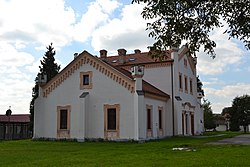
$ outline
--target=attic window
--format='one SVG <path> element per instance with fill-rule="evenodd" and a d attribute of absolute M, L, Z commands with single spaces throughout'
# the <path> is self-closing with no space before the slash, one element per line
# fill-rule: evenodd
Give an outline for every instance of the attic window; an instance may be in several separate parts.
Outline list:
<path fill-rule="evenodd" d="M 80 72 L 80 90 L 87 89 L 92 89 L 92 71 L 89 71 L 85 72 Z"/>
<path fill-rule="evenodd" d="M 116 63 L 118 61 L 116 60 L 112 60 L 112 63 Z"/>
<path fill-rule="evenodd" d="M 129 61 L 135 61 L 135 58 L 129 58 Z"/>

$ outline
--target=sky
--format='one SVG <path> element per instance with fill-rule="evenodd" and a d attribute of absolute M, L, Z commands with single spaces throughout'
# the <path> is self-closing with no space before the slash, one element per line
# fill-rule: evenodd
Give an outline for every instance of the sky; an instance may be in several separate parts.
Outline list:
<path fill-rule="evenodd" d="M 0 114 L 5 114 L 7 109 L 11 106 L 12 114 L 25 114 L 29 113 L 29 107 L 35 78 L 39 70 L 40 61 L 46 51 L 46 47 L 52 42 L 56 52 L 56 61 L 63 68 L 72 61 L 75 53 L 79 53 L 85 50 L 94 55 L 99 55 L 99 50 L 106 49 L 109 55 L 115 55 L 118 48 L 125 48 L 129 54 L 135 49 L 139 49 L 142 51 L 148 51 L 146 47 L 150 45 L 155 41 L 148 37 L 148 32 L 145 31 L 147 21 L 143 20 L 140 14 L 144 5 L 131 4 L 131 0 L 34 0 L 0 0 Z M 228 36 L 223 33 L 227 26 L 226 23 L 223 29 L 215 29 L 209 36 L 217 42 L 216 53 L 216 58 L 212 59 L 201 50 L 198 54 L 198 59 L 197 72 L 204 86 L 205 96 L 212 104 L 212 109 L 214 113 L 220 113 L 223 108 L 231 105 L 232 101 L 235 97 L 250 93 L 250 51 L 247 51 L 241 41 L 233 40 L 228 40 Z"/>

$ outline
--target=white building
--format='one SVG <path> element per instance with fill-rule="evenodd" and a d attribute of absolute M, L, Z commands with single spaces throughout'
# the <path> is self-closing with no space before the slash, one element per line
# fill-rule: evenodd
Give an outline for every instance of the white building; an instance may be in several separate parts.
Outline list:
<path fill-rule="evenodd" d="M 203 112 L 200 106 L 201 93 L 197 93 L 196 66 L 196 59 L 189 55 L 188 49 L 184 47 L 177 49 L 161 53 L 162 60 L 155 60 L 146 53 L 142 53 L 136 49 L 134 54 L 126 54 L 126 49 L 118 49 L 118 56 L 107 56 L 107 50 L 100 50 L 100 57 L 93 56 L 85 50 L 65 67 L 62 71 L 46 84 L 40 84 L 39 97 L 35 100 L 34 138 L 49 138 L 58 139 L 62 138 L 75 139 L 82 141 L 87 138 L 89 139 L 128 140 L 128 139 L 139 140 L 153 139 L 176 135 L 200 135 L 203 131 Z"/>

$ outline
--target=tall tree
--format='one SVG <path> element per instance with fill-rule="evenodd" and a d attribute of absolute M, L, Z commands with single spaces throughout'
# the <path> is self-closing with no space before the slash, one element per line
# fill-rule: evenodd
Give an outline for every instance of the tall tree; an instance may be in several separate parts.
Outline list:
<path fill-rule="evenodd" d="M 58 73 L 60 69 L 60 64 L 59 66 L 56 62 L 55 64 L 55 59 L 54 57 L 56 53 L 52 45 L 54 44 L 51 43 L 47 48 L 46 46 L 47 50 L 44 56 L 43 55 L 43 60 L 39 61 L 41 62 L 41 66 L 39 66 L 40 70 L 40 73 L 43 74 L 47 74 L 47 81 L 49 81 Z"/>
<path fill-rule="evenodd" d="M 47 76 L 47 82 L 48 82 L 58 73 L 60 69 L 60 64 L 59 66 L 56 62 L 55 64 L 55 59 L 54 57 L 56 53 L 53 47 L 53 46 L 52 42 L 47 48 L 46 46 L 47 51 L 45 53 L 43 57 L 43 60 L 39 61 L 41 62 L 41 66 L 39 66 L 40 71 L 37 75 L 36 80 L 37 80 L 39 74 L 46 74 Z M 39 86 L 37 82 L 36 82 L 35 86 L 32 89 L 32 99 L 30 103 L 30 131 L 34 132 L 33 131 L 34 119 L 34 104 L 35 100 L 38 96 Z"/>
<path fill-rule="evenodd" d="M 234 130 L 233 128 L 237 128 L 235 130 L 239 130 L 240 129 L 236 126 L 239 125 L 243 126 L 244 130 L 245 133 L 247 128 L 247 127 L 250 123 L 250 96 L 248 95 L 244 95 L 242 96 L 241 96 L 234 98 L 231 109 L 229 110 L 230 118 L 230 125 L 233 125 L 233 127 L 231 128 L 230 126 L 230 129 Z M 235 126 L 237 127 L 234 127 Z"/>
<path fill-rule="evenodd" d="M 204 92 L 203 87 L 202 89 L 203 85 L 201 81 L 200 82 L 199 76 L 195 77 L 197 78 L 197 92 L 201 92 L 203 96 L 205 95 Z"/>
<path fill-rule="evenodd" d="M 203 99 L 203 103 L 202 105 L 204 113 L 204 125 L 205 129 L 214 129 L 216 128 L 215 119 L 214 115 L 213 114 L 211 106 L 211 102 L 207 101 L 209 100 Z"/>
<path fill-rule="evenodd" d="M 166 49 L 166 47 L 178 47 L 183 40 L 187 41 L 187 45 L 192 53 L 199 51 L 200 47 L 204 46 L 204 51 L 214 58 L 215 56 L 214 48 L 216 47 L 216 43 L 209 37 L 209 33 L 215 29 L 213 28 L 218 28 L 223 27 L 222 20 L 228 24 L 228 27 L 225 32 L 229 35 L 229 38 L 235 38 L 240 40 L 244 43 L 246 48 L 250 50 L 250 16 L 249 18 L 250 10 L 250 0 L 235 0 L 231 1 L 227 0 L 162 0 L 132 0 L 132 3 L 145 3 L 146 5 L 142 12 L 142 17 L 150 22 L 147 25 L 147 30 L 150 30 L 149 36 L 155 39 L 155 43 L 149 48 L 152 50 L 159 50 Z"/>

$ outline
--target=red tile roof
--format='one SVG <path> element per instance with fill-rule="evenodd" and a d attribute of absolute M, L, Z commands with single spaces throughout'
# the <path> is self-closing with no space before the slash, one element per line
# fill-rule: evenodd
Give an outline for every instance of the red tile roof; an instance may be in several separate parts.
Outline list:
<path fill-rule="evenodd" d="M 143 80 L 142 87 L 143 92 L 148 93 L 155 94 L 153 95 L 158 95 L 164 97 L 170 98 L 170 96 L 166 93 L 157 88 L 149 83 Z"/>
<path fill-rule="evenodd" d="M 163 62 L 172 61 L 171 56 L 171 51 L 167 50 L 169 51 L 162 52 L 164 53 L 161 56 L 161 60 L 157 57 L 153 58 L 150 54 L 150 52 L 136 53 L 130 54 L 126 54 L 125 59 L 125 63 L 123 64 L 119 63 L 119 56 L 109 56 L 106 58 L 107 62 L 113 65 L 114 66 L 122 66 L 138 64 L 146 64 Z"/>
<path fill-rule="evenodd" d="M 143 80 L 142 85 L 142 91 L 148 93 L 149 93 L 160 96 L 170 98 L 170 96 L 166 93 L 159 89 L 147 82 L 148 81 Z M 117 70 L 125 75 L 131 79 L 133 79 L 133 77 L 131 73 L 131 72 L 128 71 L 124 69 L 117 66 L 115 66 L 107 62 L 108 64 Z"/>
<path fill-rule="evenodd" d="M 28 114 L 14 114 L 16 115 L 11 115 L 10 118 L 10 122 L 13 123 L 29 123 L 30 121 L 30 115 Z M 0 115 L 0 122 L 9 122 L 9 117 L 5 115 Z"/>

